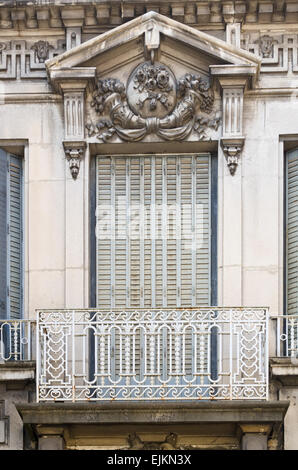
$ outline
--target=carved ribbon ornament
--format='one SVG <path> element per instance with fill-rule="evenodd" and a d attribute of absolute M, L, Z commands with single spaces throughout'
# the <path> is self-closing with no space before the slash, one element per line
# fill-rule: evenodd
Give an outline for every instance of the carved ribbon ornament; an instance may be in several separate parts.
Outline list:
<path fill-rule="evenodd" d="M 198 75 L 187 74 L 176 83 L 175 77 L 167 67 L 161 64 L 153 64 L 146 63 L 138 66 L 130 76 L 126 90 L 123 83 L 116 79 L 98 80 L 92 98 L 91 105 L 98 115 L 107 114 L 110 119 L 102 119 L 95 124 L 88 122 L 86 126 L 88 130 L 89 136 L 95 135 L 104 142 L 111 138 L 115 133 L 123 140 L 131 142 L 142 140 L 146 135 L 154 134 L 165 140 L 184 140 L 193 129 L 201 135 L 206 127 L 218 128 L 219 118 L 202 120 L 202 116 L 196 116 L 196 111 L 198 107 L 202 112 L 210 114 L 213 108 L 214 96 L 209 84 Z"/>

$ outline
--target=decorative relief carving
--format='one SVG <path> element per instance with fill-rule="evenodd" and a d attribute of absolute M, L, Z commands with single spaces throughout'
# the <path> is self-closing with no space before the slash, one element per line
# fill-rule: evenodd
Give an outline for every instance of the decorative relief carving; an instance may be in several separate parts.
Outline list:
<path fill-rule="evenodd" d="M 19 78 L 23 79 L 30 78 L 47 78 L 44 61 L 48 59 L 65 52 L 65 40 L 57 40 L 56 48 L 47 41 L 40 40 L 30 45 L 25 40 L 14 40 L 7 42 L 0 42 L 0 79 L 14 79 Z"/>
<path fill-rule="evenodd" d="M 147 64 L 138 67 L 133 73 L 128 82 L 127 93 L 128 103 L 133 111 L 143 117 L 154 117 L 156 113 L 161 117 L 165 117 L 168 113 L 174 109 L 176 102 L 176 89 L 175 78 L 168 68 L 160 65 Z"/>
<path fill-rule="evenodd" d="M 179 447 L 177 447 L 177 435 L 173 433 L 168 434 L 163 442 L 150 442 L 146 441 L 146 442 L 142 441 L 140 437 L 135 433 L 128 435 L 129 450 L 169 450 L 182 449 Z"/>
<path fill-rule="evenodd" d="M 289 72 L 298 73 L 298 34 L 272 35 L 264 35 L 260 36 L 258 32 L 251 32 L 251 33 L 243 35 L 241 41 L 241 47 L 246 50 L 259 56 L 262 58 L 262 63 L 261 72 L 269 73 L 276 72 Z"/>
<path fill-rule="evenodd" d="M 111 78 L 97 81 L 96 88 L 90 104 L 94 109 L 97 115 L 104 116 L 97 123 L 89 119 L 86 125 L 89 137 L 94 136 L 105 142 L 110 139 L 116 134 L 121 139 L 127 141 L 141 141 L 146 135 L 154 134 L 164 140 L 184 140 L 193 130 L 199 134 L 200 141 L 207 138 L 205 132 L 207 128 L 217 129 L 221 119 L 215 114 L 210 119 L 205 115 L 210 115 L 213 110 L 214 100 L 214 95 L 209 83 L 199 75 L 187 74 L 177 82 L 175 77 L 171 70 L 163 64 L 146 62 L 136 67 L 128 79 L 127 87 L 119 80 Z"/>
<path fill-rule="evenodd" d="M 218 116 L 213 117 L 215 118 L 210 119 L 201 116 L 197 116 L 195 119 L 194 128 L 193 126 L 194 131 L 198 134 L 199 138 L 199 140 L 207 140 L 207 136 L 206 132 L 208 128 L 215 129 L 213 130 L 217 131 L 221 122 L 221 118 Z"/>
<path fill-rule="evenodd" d="M 273 37 L 272 37 L 268 35 L 264 35 L 259 38 L 260 39 L 256 41 L 259 45 L 259 49 L 262 56 L 262 57 L 267 58 L 269 58 L 273 56 L 273 46 L 277 41 L 274 40 Z"/>
<path fill-rule="evenodd" d="M 46 41 L 41 40 L 37 42 L 30 48 L 34 50 L 38 59 L 39 63 L 44 63 L 49 57 L 49 55 L 50 49 L 54 49 L 55 48 Z"/>
<path fill-rule="evenodd" d="M 244 139 L 231 140 L 227 139 L 222 139 L 221 143 L 222 145 L 223 151 L 225 155 L 228 167 L 231 175 L 234 176 L 235 173 L 239 163 L 242 150 L 244 143 Z"/>
<path fill-rule="evenodd" d="M 79 174 L 81 159 L 83 158 L 85 150 L 86 144 L 84 141 L 77 142 L 73 141 L 75 142 L 65 142 L 63 143 L 64 147 L 65 155 L 68 161 L 71 174 L 74 180 L 77 179 L 78 174 Z"/>

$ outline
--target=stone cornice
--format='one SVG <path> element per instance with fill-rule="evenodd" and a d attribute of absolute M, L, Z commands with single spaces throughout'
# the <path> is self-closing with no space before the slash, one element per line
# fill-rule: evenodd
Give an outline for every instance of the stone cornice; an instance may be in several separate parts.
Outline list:
<path fill-rule="evenodd" d="M 171 1 L 157 0 L 151 3 L 141 0 L 128 1 L 110 0 L 95 0 L 88 2 L 80 0 L 72 0 L 71 4 L 66 0 L 1 0 L 0 5 L 0 31 L 14 28 L 31 29 L 59 28 L 73 26 L 80 26 L 85 29 L 94 28 L 109 29 L 152 10 L 188 25 L 206 26 L 223 25 L 227 23 L 239 22 L 247 24 L 296 23 L 298 19 L 298 0 L 216 0 L 210 1 L 201 0 L 196 2 L 172 0 Z"/>

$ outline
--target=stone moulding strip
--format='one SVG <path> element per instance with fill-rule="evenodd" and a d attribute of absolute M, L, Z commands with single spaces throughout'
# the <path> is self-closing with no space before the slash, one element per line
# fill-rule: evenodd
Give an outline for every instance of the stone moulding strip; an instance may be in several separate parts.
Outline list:
<path fill-rule="evenodd" d="M 10 93 L 0 95 L 0 101 L 2 104 L 11 103 L 30 103 L 49 102 L 53 103 L 58 102 L 62 102 L 63 98 L 62 96 L 57 94 L 37 93 L 28 93 L 22 94 Z"/>

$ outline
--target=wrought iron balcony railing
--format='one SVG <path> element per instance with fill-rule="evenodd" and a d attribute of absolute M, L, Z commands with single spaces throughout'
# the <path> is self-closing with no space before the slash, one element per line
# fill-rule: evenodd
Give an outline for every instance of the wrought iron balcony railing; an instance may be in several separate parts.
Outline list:
<path fill-rule="evenodd" d="M 36 322 L 29 320 L 0 320 L 0 362 L 13 361 L 30 361 L 35 359 Z"/>
<path fill-rule="evenodd" d="M 277 346 L 276 347 L 277 357 L 285 357 L 298 358 L 298 315 L 281 315 L 277 316 L 272 316 L 271 319 L 277 322 L 276 326 L 276 330 Z"/>
<path fill-rule="evenodd" d="M 164 400 L 222 399 L 233 400 L 268 400 L 268 310 L 264 308 L 215 308 L 170 309 L 114 310 L 44 310 L 37 313 L 37 401 Z"/>

